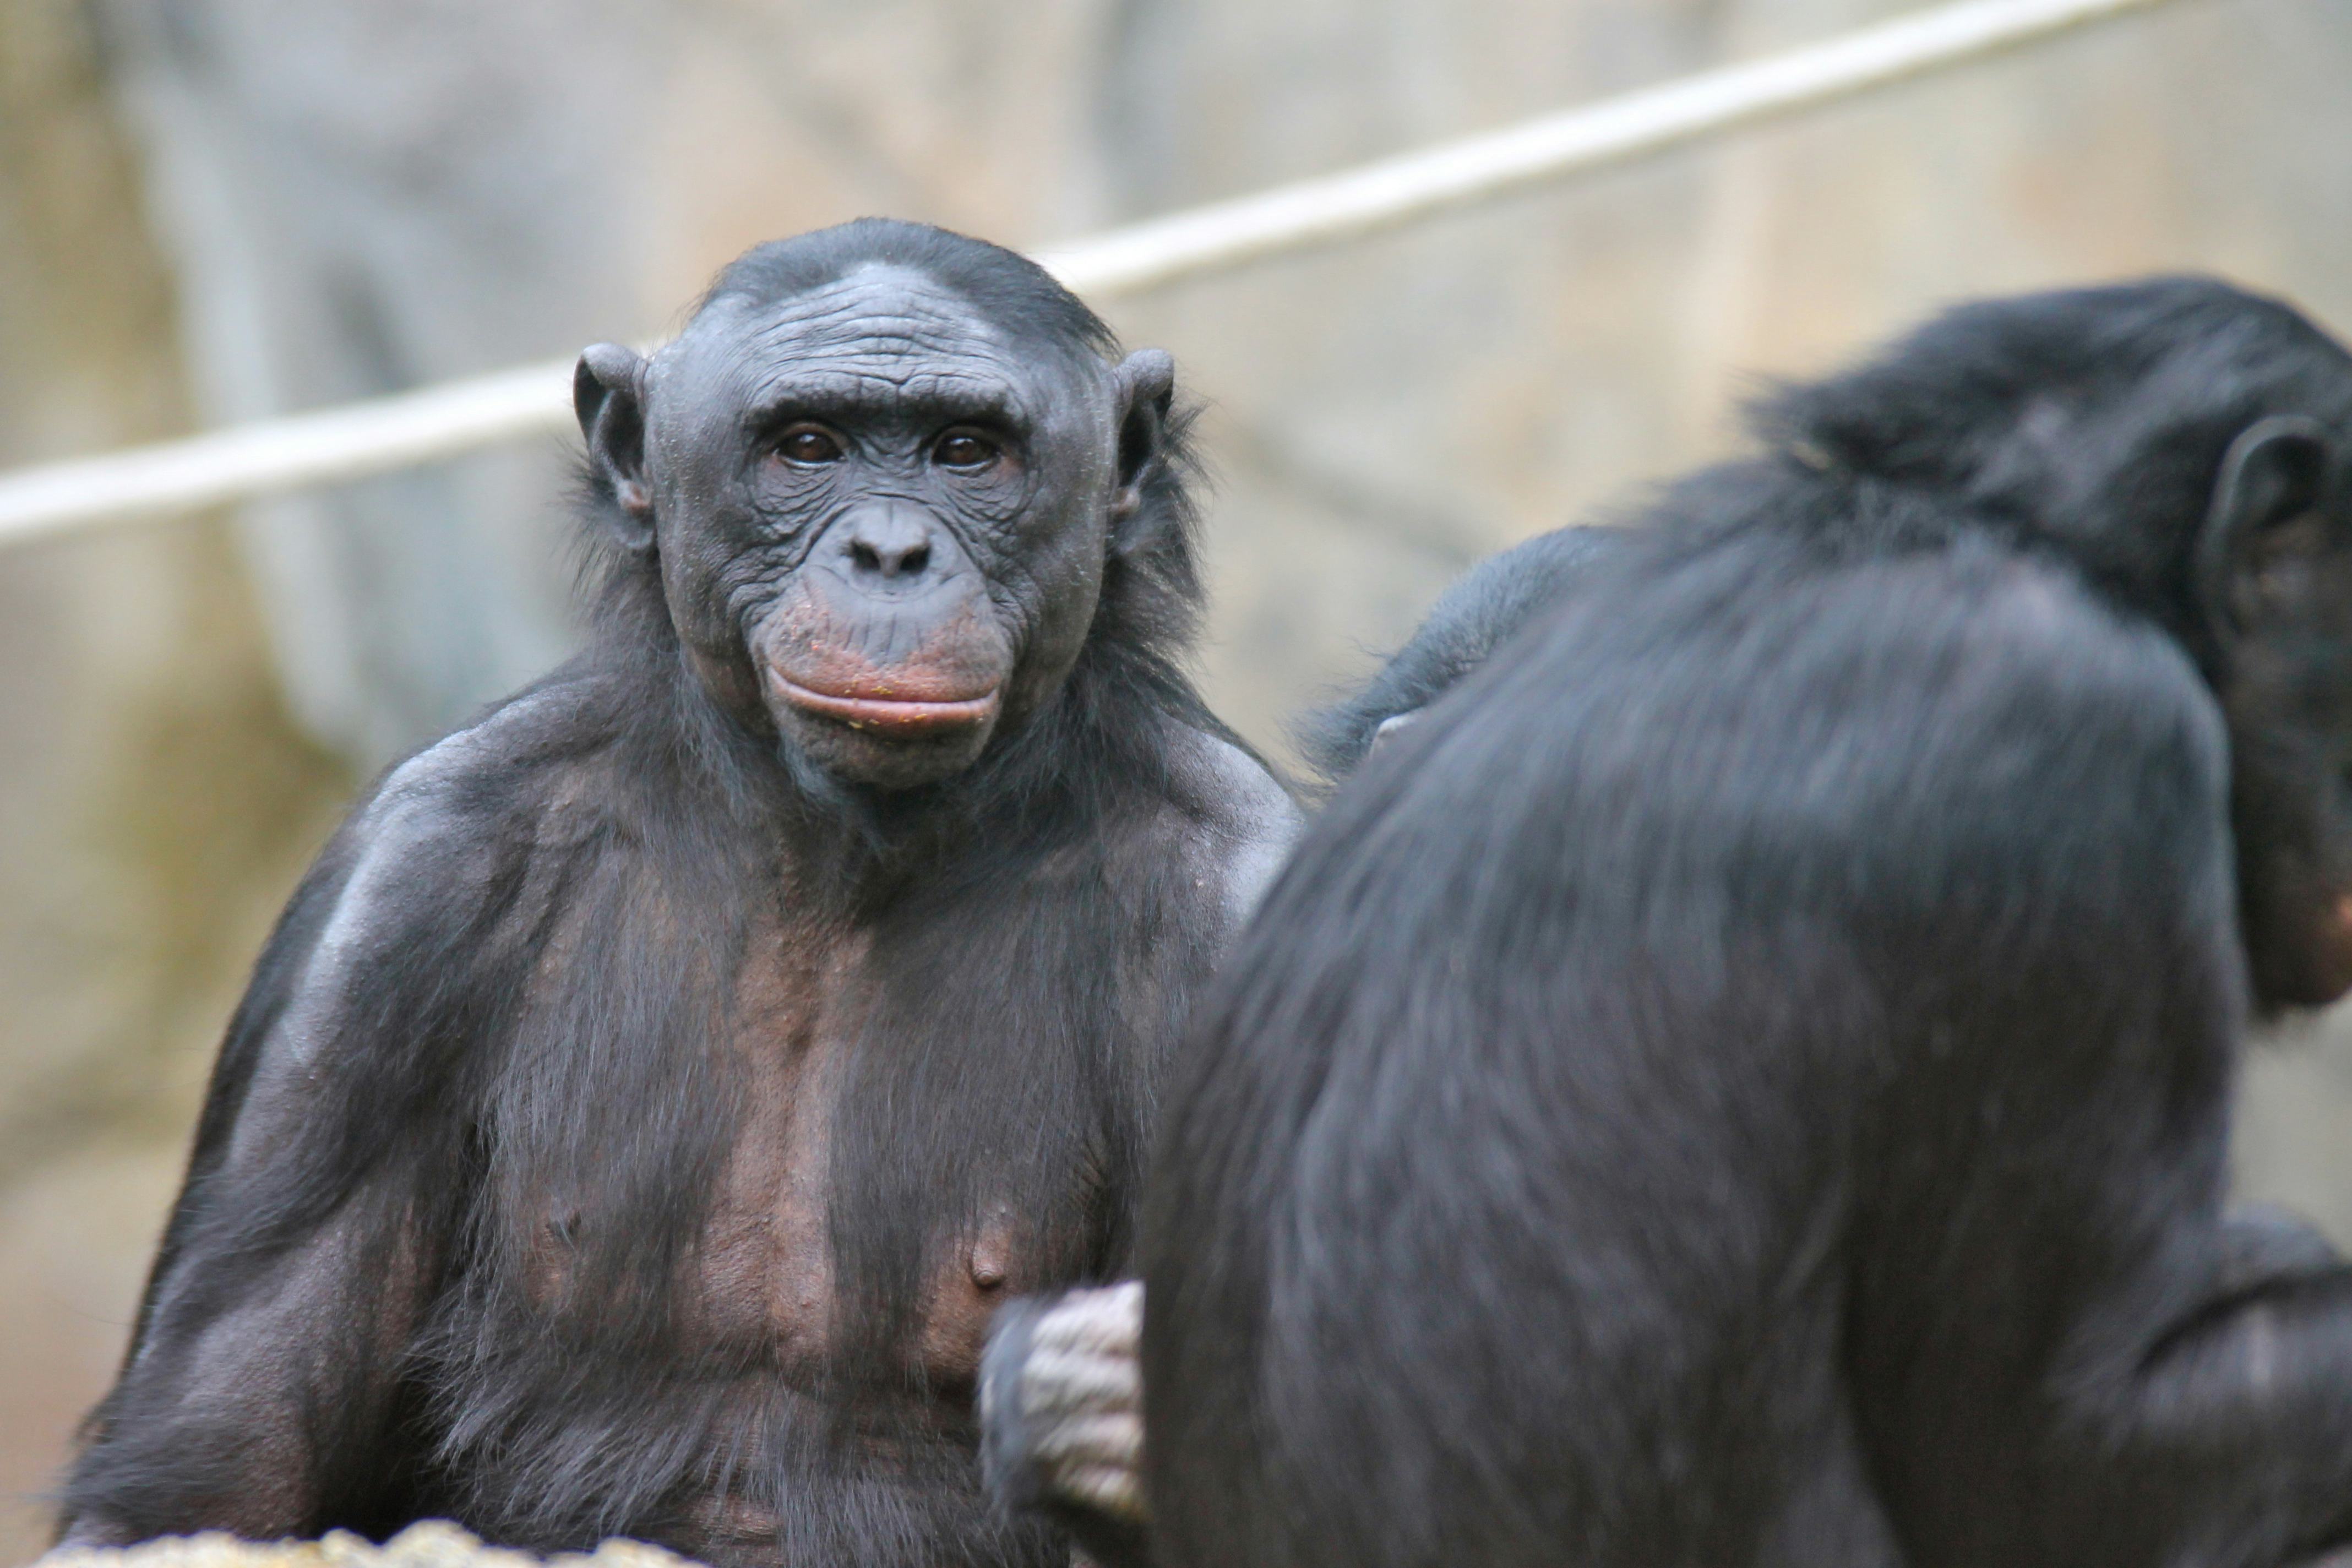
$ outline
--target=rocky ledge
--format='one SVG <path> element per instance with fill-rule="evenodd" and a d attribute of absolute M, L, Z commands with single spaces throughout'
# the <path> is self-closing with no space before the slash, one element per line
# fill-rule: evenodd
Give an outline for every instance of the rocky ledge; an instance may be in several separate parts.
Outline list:
<path fill-rule="evenodd" d="M 34 1568 L 696 1568 L 686 1560 L 647 1543 L 618 1539 L 607 1541 L 591 1553 L 571 1553 L 549 1559 L 487 1545 L 457 1525 L 440 1520 L 414 1523 L 380 1546 L 354 1534 L 336 1531 L 317 1541 L 250 1542 L 220 1532 L 163 1538 L 123 1548 L 65 1548 L 39 1559 Z"/>

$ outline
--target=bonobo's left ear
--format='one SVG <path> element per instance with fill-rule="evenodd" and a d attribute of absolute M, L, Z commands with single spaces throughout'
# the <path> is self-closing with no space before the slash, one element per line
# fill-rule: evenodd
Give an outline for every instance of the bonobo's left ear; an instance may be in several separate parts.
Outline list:
<path fill-rule="evenodd" d="M 2318 421 L 2298 416 L 2275 416 L 2260 420 L 2237 436 L 2223 458 L 2198 545 L 2197 586 L 2211 631 L 2222 647 L 2227 649 L 2268 613 L 2284 607 L 2275 602 L 2304 574 L 2294 570 L 2342 545 L 2332 524 L 2342 471 L 2330 434 Z"/>
<path fill-rule="evenodd" d="M 1109 512 L 1114 526 L 1134 515 L 1140 507 L 1144 482 L 1153 464 L 1162 456 L 1173 393 L 1174 368 L 1171 357 L 1160 350 L 1142 350 L 1131 354 L 1114 370 L 1118 423 L 1117 486 Z"/>
<path fill-rule="evenodd" d="M 652 496 L 644 475 L 643 385 L 646 362 L 629 348 L 601 342 L 583 351 L 574 373 L 573 403 L 592 465 L 600 479 L 609 486 L 621 513 L 621 541 L 632 550 L 648 551 L 656 541 Z"/>

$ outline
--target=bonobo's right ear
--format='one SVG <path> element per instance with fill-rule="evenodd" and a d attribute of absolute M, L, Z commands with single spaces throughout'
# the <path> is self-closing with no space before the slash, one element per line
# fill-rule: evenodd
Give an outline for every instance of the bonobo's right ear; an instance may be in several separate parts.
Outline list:
<path fill-rule="evenodd" d="M 598 343 L 584 350 L 576 367 L 573 386 L 574 407 L 594 474 L 610 490 L 616 504 L 622 542 L 633 550 L 650 550 L 655 541 L 653 495 L 644 475 L 644 359 L 633 351 L 613 343 Z"/>
<path fill-rule="evenodd" d="M 2223 648 L 2231 647 L 2247 630 L 2286 609 L 2281 595 L 2294 593 L 2302 568 L 2325 552 L 2345 547 L 2335 525 L 2342 468 L 2335 444 L 2320 422 L 2300 416 L 2274 416 L 2259 420 L 2237 436 L 2223 458 L 2197 548 L 2197 589 L 2211 631 Z"/>

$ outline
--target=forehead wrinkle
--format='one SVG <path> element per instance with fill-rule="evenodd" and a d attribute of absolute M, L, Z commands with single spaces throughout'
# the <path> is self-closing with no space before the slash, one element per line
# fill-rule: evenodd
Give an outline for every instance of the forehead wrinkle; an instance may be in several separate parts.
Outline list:
<path fill-rule="evenodd" d="M 816 320 L 790 318 L 770 321 L 744 338 L 742 346 L 748 352 L 812 357 L 845 357 L 879 361 L 915 358 L 1003 358 L 1003 350 L 993 332 L 973 330 L 975 324 L 919 314 L 869 312 L 836 313 Z"/>
<path fill-rule="evenodd" d="M 881 357 L 1007 352 L 1005 334 L 970 301 L 925 275 L 904 268 L 867 264 L 830 283 L 767 306 L 755 338 L 771 346 L 787 339 L 799 352 L 820 353 L 845 351 Z"/>
<path fill-rule="evenodd" d="M 761 398 L 764 404 L 795 397 L 857 405 L 950 405 L 973 411 L 1016 412 L 1024 402 L 1019 390 L 1024 370 L 1000 331 L 961 298 L 918 273 L 869 267 L 787 303 L 746 345 L 751 356 L 771 361 Z"/>
<path fill-rule="evenodd" d="M 686 351 L 676 369 L 694 378 L 693 361 L 738 392 L 731 401 L 747 425 L 763 424 L 795 405 L 887 417 L 989 414 L 1033 426 L 1065 401 L 1056 389 L 1084 371 L 1051 350 L 1024 354 L 1004 329 L 961 295 L 919 271 L 870 262 L 831 282 L 781 300 L 759 301 L 740 297 L 717 301 L 676 346 Z"/>

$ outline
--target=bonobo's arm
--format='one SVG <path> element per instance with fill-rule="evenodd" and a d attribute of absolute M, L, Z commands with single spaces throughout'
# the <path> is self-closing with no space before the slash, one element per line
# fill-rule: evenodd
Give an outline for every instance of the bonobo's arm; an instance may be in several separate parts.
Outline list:
<path fill-rule="evenodd" d="M 1148 1563 L 1149 1508 L 1142 1489 L 1139 1339 L 1143 1288 L 1131 1280 L 1108 1289 L 1076 1290 L 1011 1303 L 992 1326 L 980 1382 L 984 1465 L 991 1491 L 1008 1507 L 1036 1510 L 1058 1521 L 1096 1558 L 1114 1568 Z M 1481 563 L 1443 595 L 1414 636 L 1361 690 L 1301 725 L 1302 742 L 1325 776 L 1336 782 L 1355 769 L 1381 740 L 1480 667 L 1498 646 L 1537 617 L 1619 548 L 1618 530 L 1574 526 L 1546 534 Z M 1252 907 L 1297 831 L 1297 817 L 1285 802 L 1262 803 L 1258 816 L 1279 826 L 1251 834 L 1268 853 L 1236 858 L 1252 866 L 1234 905 Z M 1262 787 L 1234 790 L 1237 798 L 1274 794 Z"/>
<path fill-rule="evenodd" d="M 2146 1265 L 2087 1302 L 2056 1379 L 2062 1419 L 2050 1436 L 2047 1497 L 2077 1500 L 2059 1508 L 2058 1541 L 2071 1540 L 2070 1563 L 2289 1563 L 2352 1544 L 2352 1268 L 2313 1227 L 2286 1212 L 2259 1205 L 2213 1214 L 2210 1193 L 2221 1185 L 2227 1101 L 2217 1094 L 2188 1121 L 2210 1122 L 2210 1131 L 2174 1142 L 2159 1131 L 2144 1146 L 2147 1174 L 2127 1200 L 2103 1183 L 2070 1209 L 2084 1224 L 2070 1247 L 2078 1258 L 2138 1252 Z M 2163 1128 L 2161 1118 L 2141 1116 L 2138 1130 Z"/>
<path fill-rule="evenodd" d="M 1142 1489 L 1139 1339 L 1143 1288 L 1131 1280 L 1107 1289 L 1076 1290 L 1010 1304 L 992 1325 L 981 1376 L 983 1458 L 991 1490 L 1006 1505 L 1055 1517 L 1096 1557 L 1114 1568 L 1148 1563 L 1149 1508 Z M 1481 666 L 1498 647 L 1546 610 L 1621 546 L 1619 530 L 1591 526 L 1559 529 L 1484 561 L 1444 592 L 1414 636 L 1361 690 L 1302 724 L 1302 741 L 1321 772 L 1334 782 L 1354 770 L 1381 741 Z M 1281 827 L 1256 836 L 1269 847 L 1286 854 L 1297 823 L 1285 805 L 1262 814 Z M 1246 903 L 1254 907 L 1270 872 L 1247 877 Z"/>
<path fill-rule="evenodd" d="M 1481 562 L 1442 594 L 1410 641 L 1358 692 L 1300 723 L 1303 748 L 1326 778 L 1335 782 L 1352 773 L 1380 742 L 1486 662 L 1495 649 L 1537 618 L 1622 548 L 1625 531 L 1607 526 L 1573 526 L 1545 534 Z"/>
<path fill-rule="evenodd" d="M 2126 1537 L 2143 1528 L 2150 1543 L 2211 1542 L 2221 1562 L 2275 1563 L 2352 1545 L 2352 1272 L 2310 1229 L 2273 1213 L 2240 1211 L 2221 1225 L 2218 1265 L 2209 1300 L 2165 1336 L 2127 1383 L 2089 1394 L 2084 1405 L 2103 1432 L 2109 1458 L 2085 1459 L 2094 1475 L 2108 1469 Z M 2110 1547 L 2115 1561 L 2143 1560 Z"/>
<path fill-rule="evenodd" d="M 492 846 L 465 841 L 435 774 L 467 740 L 460 735 L 397 771 L 341 831 L 298 890 L 263 953 L 216 1064 L 185 1184 L 170 1220 L 117 1384 L 84 1425 L 82 1449 L 63 1487 L 60 1531 L 68 1543 L 107 1544 L 215 1528 L 266 1540 L 342 1524 L 366 1530 L 398 1497 L 416 1458 L 404 1438 L 401 1370 L 439 1261 L 421 1240 L 453 1229 L 435 1207 L 461 1202 L 463 1118 L 449 1104 L 459 1051 L 488 1020 L 482 992 L 467 984 L 499 946 L 488 931 L 492 889 L 512 868 Z"/>
<path fill-rule="evenodd" d="M 1948 1057 L 1966 1077 L 1925 1076 L 1901 1134 L 1916 1148 L 1932 1118 L 1955 1115 L 1921 1153 L 1885 1161 L 1860 1207 L 1867 1235 L 1849 1373 L 1889 1511 L 1921 1560 L 2106 1564 L 2275 1564 L 2352 1542 L 2352 1272 L 2310 1230 L 2272 1210 L 2225 1211 L 2230 1096 L 2244 1026 L 2243 971 L 2228 823 L 2230 776 L 2218 726 L 2178 663 L 2106 632 L 2095 619 L 2015 591 L 1975 616 L 1968 687 L 1947 686 L 1946 742 L 1915 765 L 1937 786 L 1864 816 L 1874 835 L 1911 857 L 1899 881 L 1865 859 L 1877 929 L 1935 931 L 1938 944 L 1905 952 L 1911 975 L 1889 966 L 1886 993 L 1925 995 L 1973 1042 Z M 1981 920 L 1969 868 L 2001 863 L 2005 921 Z M 1906 814 L 1935 801 L 1941 837 Z"/>

